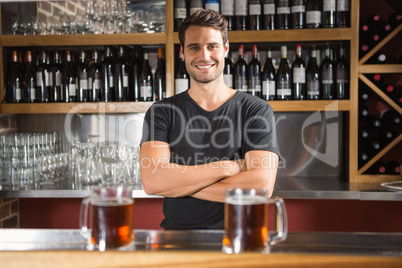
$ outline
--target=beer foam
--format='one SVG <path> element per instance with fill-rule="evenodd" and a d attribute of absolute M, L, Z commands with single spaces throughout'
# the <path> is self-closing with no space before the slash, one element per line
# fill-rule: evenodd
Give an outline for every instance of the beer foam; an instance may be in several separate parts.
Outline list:
<path fill-rule="evenodd" d="M 100 200 L 95 200 L 91 202 L 92 205 L 101 206 L 113 206 L 128 205 L 133 203 L 134 202 L 133 199 L 126 197 L 121 198 L 117 198 L 113 197 L 115 198 L 108 198 Z"/>
<path fill-rule="evenodd" d="M 236 196 L 230 196 L 225 198 L 225 202 L 234 205 L 254 205 L 267 203 L 267 198 L 263 196 L 238 196 L 234 195 Z"/>

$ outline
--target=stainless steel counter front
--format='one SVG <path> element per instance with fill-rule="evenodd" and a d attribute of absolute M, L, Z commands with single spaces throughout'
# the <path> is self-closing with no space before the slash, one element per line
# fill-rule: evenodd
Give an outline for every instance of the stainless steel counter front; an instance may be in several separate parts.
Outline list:
<path fill-rule="evenodd" d="M 402 191 L 387 191 L 381 188 L 380 184 L 364 184 L 354 185 L 347 182 L 340 181 L 339 178 L 299 178 L 277 178 L 273 196 L 279 196 L 286 199 L 329 199 L 360 200 L 391 201 L 402 201 Z M 82 198 L 88 196 L 90 192 L 89 190 L 21 190 L 11 191 L 1 190 L 0 197 L 17 198 Z M 149 196 L 142 190 L 133 190 L 133 198 L 160 198 L 160 196 Z"/>
<path fill-rule="evenodd" d="M 402 257 L 402 233 L 304 233 L 289 233 L 285 242 L 276 245 L 272 248 L 272 252 L 295 253 L 332 253 L 392 256 Z M 186 230 L 174 231 L 152 230 L 135 230 L 135 241 L 132 251 L 156 251 L 177 250 L 190 251 L 221 251 L 223 232 L 222 230 Z M 71 229 L 0 229 L 0 251 L 66 250 L 86 250 L 86 244 L 84 239 L 80 234 L 79 230 Z"/>

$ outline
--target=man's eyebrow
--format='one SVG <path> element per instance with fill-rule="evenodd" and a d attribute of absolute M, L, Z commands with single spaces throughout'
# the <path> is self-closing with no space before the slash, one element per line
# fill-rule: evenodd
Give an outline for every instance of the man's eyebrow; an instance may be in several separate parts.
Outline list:
<path fill-rule="evenodd" d="M 191 43 L 186 46 L 186 47 L 199 46 L 199 43 Z M 211 42 L 209 43 L 207 44 L 209 45 L 219 45 L 219 42 Z"/>

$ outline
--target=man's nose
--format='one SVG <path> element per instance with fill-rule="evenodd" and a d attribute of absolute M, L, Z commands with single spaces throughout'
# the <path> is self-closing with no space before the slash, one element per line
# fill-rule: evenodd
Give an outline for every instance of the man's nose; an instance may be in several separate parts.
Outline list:
<path fill-rule="evenodd" d="M 207 47 L 205 47 L 201 49 L 200 52 L 200 57 L 205 60 L 206 59 L 210 59 L 210 52 Z"/>

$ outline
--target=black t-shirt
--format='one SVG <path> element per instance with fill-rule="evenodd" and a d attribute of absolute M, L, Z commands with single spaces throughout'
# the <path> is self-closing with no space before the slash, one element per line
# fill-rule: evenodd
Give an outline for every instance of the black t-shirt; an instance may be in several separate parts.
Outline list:
<path fill-rule="evenodd" d="M 277 140 L 275 122 L 272 108 L 266 101 L 248 94 L 239 92 L 214 111 L 206 111 L 197 104 L 189 95 L 187 91 L 153 104 L 145 116 L 141 145 L 147 141 L 160 141 L 168 143 L 171 148 L 171 163 L 176 163 L 182 165 L 197 165 L 224 160 L 244 159 L 246 152 L 253 150 L 260 150 L 271 151 L 280 155 Z M 160 226 L 167 229 L 223 229 L 223 203 L 202 200 L 187 196 L 178 198 L 164 198 L 163 210 L 165 218 Z"/>

